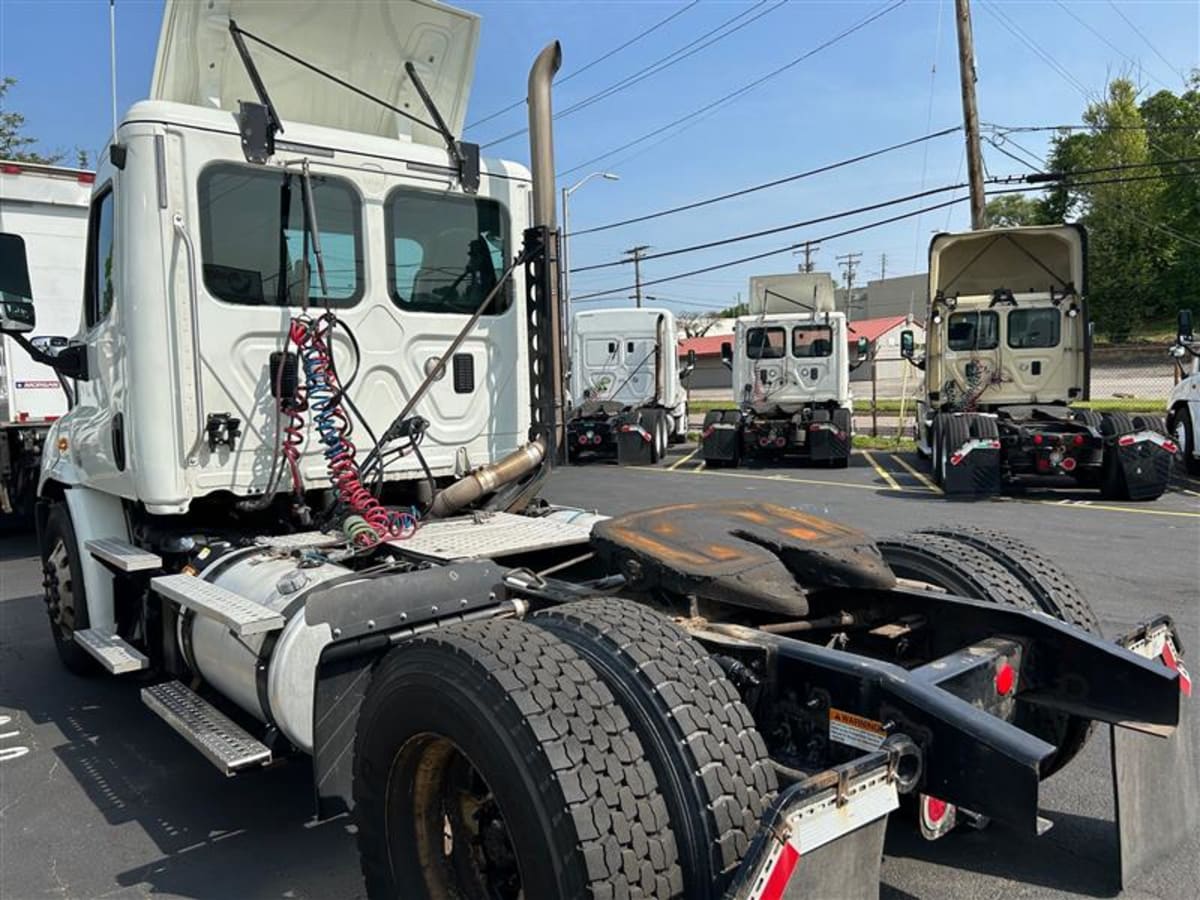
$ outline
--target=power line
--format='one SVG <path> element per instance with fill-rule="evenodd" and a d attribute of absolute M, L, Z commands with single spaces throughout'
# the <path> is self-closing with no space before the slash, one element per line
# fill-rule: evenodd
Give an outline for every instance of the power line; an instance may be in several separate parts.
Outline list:
<path fill-rule="evenodd" d="M 706 199 L 610 223 L 572 232 L 569 237 L 576 237 L 617 228 L 705 206 L 828 172 L 959 131 L 962 126 L 953 126 L 942 130 L 812 169 Z"/>
<path fill-rule="evenodd" d="M 1112 0 L 1109 0 L 1109 4 L 1118 15 L 1142 40 L 1167 67 L 1171 72 L 1179 77 L 1185 85 L 1187 82 L 1187 77 L 1171 63 L 1134 23 L 1128 18 Z"/>
<path fill-rule="evenodd" d="M 605 99 L 665 70 L 739 31 L 766 15 L 782 7 L 787 0 L 780 0 L 774 5 L 721 34 L 717 33 L 765 4 L 768 0 L 759 0 L 754 5 L 743 10 L 713 29 L 680 48 L 631 74 L 554 114 L 554 120 L 564 118 Z M 529 130 L 526 126 L 483 144 L 484 148 L 491 147 L 521 136 Z"/>
<path fill-rule="evenodd" d="M 1140 61 L 1134 59 L 1110 41 L 1103 34 L 1074 12 L 1061 0 L 1055 0 L 1056 4 L 1071 17 L 1129 63 L 1141 69 Z M 1147 74 L 1165 88 L 1170 89 L 1168 85 L 1152 73 L 1147 71 Z"/>
<path fill-rule="evenodd" d="M 875 12 L 796 58 L 753 81 L 665 125 L 659 127 L 619 146 L 578 164 L 557 174 L 561 177 L 592 165 L 657 135 L 686 121 L 741 96 L 822 51 L 855 33 L 885 15 L 905 4 L 908 0 L 896 0 L 889 5 Z"/>
<path fill-rule="evenodd" d="M 610 50 L 581 67 L 556 80 L 559 85 L 579 75 L 636 43 L 696 6 L 700 0 L 694 0 L 625 42 Z M 471 129 L 494 119 L 526 104 L 528 98 L 522 97 L 503 108 L 475 121 L 465 126 L 465 130 Z"/>
<path fill-rule="evenodd" d="M 681 273 L 641 282 L 643 288 L 663 283 L 680 280 L 794 251 L 803 247 L 803 241 L 786 246 L 691 270 Z M 959 197 L 837 232 L 812 238 L 812 242 L 824 242 L 874 229 L 882 226 L 953 206 L 966 201 L 966 197 Z M 1096 180 L 1076 183 L 1070 186 L 1077 188 L 1119 183 L 1125 183 L 1181 177 L 1190 173 L 1171 173 Z M 617 299 L 634 289 L 634 284 L 581 295 L 573 298 L 573 302 L 586 301 L 602 298 L 607 299 Z M 1032 190 L 1045 190 L 1053 187 L 1052 182 L 1031 187 L 1001 188 L 987 191 L 987 196 L 1022 193 Z M 961 189 L 965 184 L 957 184 L 953 188 Z"/>
<path fill-rule="evenodd" d="M 768 236 L 799 228 L 873 211 L 943 193 L 960 189 L 966 185 L 960 183 L 938 187 L 818 217 L 711 241 L 639 256 L 637 261 L 642 262 L 710 249 L 725 245 Z M 1074 172 L 1037 173 L 1025 176 L 990 177 L 986 183 L 994 185 L 1017 183 L 1060 182 L 1078 175 L 1097 174 L 1107 172 L 1117 172 L 1176 164 L 1185 164 L 1200 160 L 1200 158 L 1182 158 L 1153 163 L 1125 164 L 1091 168 Z M 629 261 L 622 259 L 573 268 L 574 274 L 626 265 Z"/>

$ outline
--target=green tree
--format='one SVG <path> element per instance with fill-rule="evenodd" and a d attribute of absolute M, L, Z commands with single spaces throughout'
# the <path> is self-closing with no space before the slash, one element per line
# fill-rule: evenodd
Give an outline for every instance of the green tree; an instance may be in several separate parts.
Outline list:
<path fill-rule="evenodd" d="M 1007 194 L 996 197 L 987 202 L 985 211 L 987 227 L 1002 227 L 1046 224 L 1054 220 L 1047 217 L 1044 201 L 1022 194 Z"/>
<path fill-rule="evenodd" d="M 1082 116 L 1092 131 L 1059 136 L 1055 139 L 1050 168 L 1067 176 L 1046 200 L 1047 211 L 1060 218 L 1077 217 L 1089 230 L 1089 296 L 1092 314 L 1099 330 L 1115 340 L 1127 340 L 1141 323 L 1160 318 L 1175 308 L 1175 302 L 1162 292 L 1162 277 L 1171 268 L 1174 248 L 1162 228 L 1163 209 L 1177 203 L 1167 182 L 1142 177 L 1153 172 L 1158 144 L 1138 102 L 1137 90 L 1129 79 L 1117 79 L 1109 84 L 1106 95 L 1089 105 Z M 1111 171 L 1089 174 L 1087 170 L 1108 167 Z"/>
<path fill-rule="evenodd" d="M 62 160 L 64 154 L 58 153 L 48 155 L 37 153 L 33 149 L 38 143 L 37 139 L 24 134 L 25 118 L 21 113 L 12 111 L 7 108 L 7 97 L 9 90 L 17 84 L 17 79 L 10 76 L 5 76 L 0 79 L 0 159 L 4 159 L 48 165 L 56 164 Z"/>

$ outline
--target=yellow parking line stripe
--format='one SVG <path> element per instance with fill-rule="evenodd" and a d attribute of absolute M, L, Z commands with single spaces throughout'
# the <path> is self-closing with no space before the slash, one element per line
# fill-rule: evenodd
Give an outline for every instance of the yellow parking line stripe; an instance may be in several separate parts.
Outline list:
<path fill-rule="evenodd" d="M 1108 511 L 1166 517 L 1200 518 L 1200 512 L 1194 512 L 1145 508 L 1138 508 L 1099 504 L 1088 501 L 1069 501 L 1042 499 L 1010 498 L 1017 502 L 1049 505 L 1061 508 Z"/>
<path fill-rule="evenodd" d="M 889 485 L 892 490 L 902 490 L 897 481 L 881 466 L 877 462 L 871 454 L 865 450 L 859 450 L 861 454 L 869 463 L 878 475 Z"/>
<path fill-rule="evenodd" d="M 879 490 L 878 486 L 873 484 L 857 484 L 845 482 L 834 482 L 811 479 L 803 479 L 780 474 L 772 475 L 763 475 L 747 472 L 739 472 L 713 469 L 704 467 L 693 469 L 657 469 L 649 467 L 638 467 L 627 470 L 632 472 L 690 474 L 769 481 L 778 483 L 783 482 L 830 487 L 840 487 L 875 491 Z"/>
<path fill-rule="evenodd" d="M 699 447 L 681 458 L 668 467 L 668 468 L 672 470 L 676 469 L 693 458 L 699 451 Z"/>
<path fill-rule="evenodd" d="M 943 493 L 942 489 L 913 467 L 897 454 L 890 454 L 891 458 L 911 475 L 918 480 L 931 491 L 939 494 Z"/>

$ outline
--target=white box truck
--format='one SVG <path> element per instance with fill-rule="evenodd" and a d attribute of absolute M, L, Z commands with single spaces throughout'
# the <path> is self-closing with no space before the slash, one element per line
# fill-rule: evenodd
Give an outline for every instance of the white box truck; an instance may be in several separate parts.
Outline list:
<path fill-rule="evenodd" d="M 76 333 L 80 318 L 89 199 L 95 175 L 91 171 L 0 160 L 0 233 L 17 235 L 24 241 L 33 291 L 38 298 L 38 335 L 32 342 L 50 352 L 67 344 L 67 337 Z M 35 497 L 41 450 L 49 424 L 68 411 L 67 392 L 52 368 L 34 361 L 6 334 L 0 342 L 0 513 L 31 512 Z"/>

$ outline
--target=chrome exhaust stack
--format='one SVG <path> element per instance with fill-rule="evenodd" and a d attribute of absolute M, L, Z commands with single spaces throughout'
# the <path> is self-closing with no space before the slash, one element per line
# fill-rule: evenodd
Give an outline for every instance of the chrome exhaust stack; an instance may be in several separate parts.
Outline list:
<path fill-rule="evenodd" d="M 561 45 L 554 40 L 540 52 L 531 69 L 528 80 L 528 106 L 531 168 L 533 179 L 533 225 L 545 227 L 552 232 L 556 230 L 556 201 L 553 140 L 552 83 L 562 61 Z"/>

